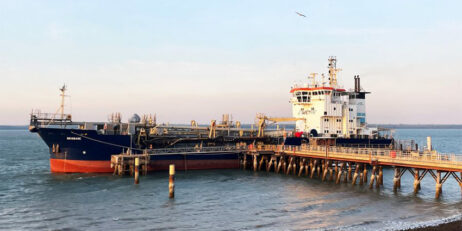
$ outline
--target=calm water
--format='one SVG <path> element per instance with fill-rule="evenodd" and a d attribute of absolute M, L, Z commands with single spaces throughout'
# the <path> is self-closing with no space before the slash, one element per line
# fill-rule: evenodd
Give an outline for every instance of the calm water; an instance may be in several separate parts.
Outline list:
<path fill-rule="evenodd" d="M 258 229 L 269 230 L 280 229 L 301 230 L 308 229 L 359 230 L 382 229 L 396 229 L 460 218 L 462 211 L 462 200 L 460 188 L 452 178 L 443 185 L 443 194 L 440 200 L 434 200 L 434 180 L 428 176 L 423 180 L 421 192 L 415 197 L 412 192 L 413 179 L 409 172 L 405 174 L 402 181 L 402 189 L 396 194 L 392 192 L 392 170 L 384 170 L 384 188 L 370 190 L 366 187 L 352 186 L 348 184 L 337 185 L 318 180 L 272 173 L 236 170 L 190 171 L 177 173 L 176 182 L 176 199 L 168 200 L 168 173 L 156 173 L 141 178 L 141 185 L 133 185 L 133 179 L 128 177 L 123 178 L 106 174 L 50 174 L 49 169 L 47 149 L 43 142 L 35 135 L 22 130 L 0 130 L 0 229 L 41 230 L 59 229 L 82 230 L 113 230 L 126 229 L 141 230 L 152 229 L 251 230 Z M 462 153 L 462 130 L 441 130 L 410 129 L 398 130 L 396 135 L 401 138 L 414 138 L 423 145 L 428 134 L 433 137 L 434 147 L 442 152 Z"/>

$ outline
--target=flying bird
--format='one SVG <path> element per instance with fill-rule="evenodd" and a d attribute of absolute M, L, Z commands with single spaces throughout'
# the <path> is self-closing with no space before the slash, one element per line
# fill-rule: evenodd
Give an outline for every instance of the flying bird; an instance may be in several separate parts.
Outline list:
<path fill-rule="evenodd" d="M 303 14 L 298 12 L 294 12 L 298 15 L 304 17 L 305 17 L 307 16 Z"/>

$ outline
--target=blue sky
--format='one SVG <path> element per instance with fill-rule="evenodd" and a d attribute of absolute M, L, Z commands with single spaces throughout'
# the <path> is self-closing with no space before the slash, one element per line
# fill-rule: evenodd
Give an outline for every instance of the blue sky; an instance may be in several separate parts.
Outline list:
<path fill-rule="evenodd" d="M 70 100 L 67 109 L 78 120 L 105 120 L 111 112 L 122 112 L 127 119 L 132 113 L 157 113 L 160 121 L 187 122 L 193 119 L 205 123 L 220 117 L 222 113 L 232 113 L 234 118 L 246 122 L 252 122 L 257 111 L 276 116 L 290 116 L 289 89 L 294 82 L 305 80 L 310 72 L 326 72 L 327 56 L 336 55 L 342 71 L 340 77 L 346 89 L 353 86 L 353 75 L 361 74 L 363 87 L 372 93 L 367 102 L 368 121 L 379 123 L 462 123 L 461 71 L 459 67 L 462 54 L 462 17 L 459 12 L 462 6 L 458 1 L 191 1 L 0 1 L 0 105 L 2 109 L 0 124 L 26 124 L 31 108 L 55 112 L 59 104 L 58 89 L 64 82 L 69 85 Z M 295 10 L 307 14 L 306 18 L 296 15 Z"/>

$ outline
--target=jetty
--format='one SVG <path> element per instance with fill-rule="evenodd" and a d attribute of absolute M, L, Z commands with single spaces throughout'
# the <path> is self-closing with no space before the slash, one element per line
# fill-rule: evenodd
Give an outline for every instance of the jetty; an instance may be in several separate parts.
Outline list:
<path fill-rule="evenodd" d="M 349 183 L 353 185 L 368 185 L 370 189 L 383 187 L 383 168 L 394 168 L 393 190 L 397 191 L 401 186 L 401 179 L 407 171 L 414 179 L 414 193 L 417 194 L 421 188 L 420 185 L 423 178 L 430 175 L 435 181 L 435 198 L 439 198 L 442 192 L 442 186 L 451 176 L 456 180 L 462 189 L 462 155 L 444 154 L 432 150 L 418 151 L 383 148 L 357 147 L 345 147 L 301 144 L 300 146 L 284 145 L 245 145 L 210 147 L 178 148 L 150 149 L 141 154 L 130 154 L 124 153 L 111 156 L 111 166 L 114 170 L 114 174 L 123 175 L 128 174 L 133 175 L 138 167 L 144 175 L 148 171 L 165 170 L 163 169 L 155 169 L 155 160 L 158 156 L 169 155 L 181 155 L 186 158 L 173 162 L 182 170 L 188 170 L 187 161 L 187 155 L 226 153 L 238 156 L 239 166 L 244 169 L 250 169 L 254 171 L 273 171 L 277 173 L 290 174 L 312 178 L 319 178 L 323 181 L 333 181 L 337 184 L 344 183 Z M 135 166 L 135 159 L 139 159 L 139 166 Z"/>
<path fill-rule="evenodd" d="M 350 183 L 354 186 L 358 181 L 359 185 L 368 184 L 371 189 L 375 186 L 377 189 L 383 185 L 383 167 L 389 167 L 394 168 L 393 188 L 394 192 L 401 187 L 401 177 L 407 172 L 411 174 L 414 179 L 414 193 L 418 193 L 422 179 L 429 174 L 435 181 L 435 198 L 439 198 L 442 192 L 442 186 L 451 175 L 459 184 L 462 191 L 462 156 L 453 154 L 443 154 L 430 150 L 419 152 L 403 150 L 397 150 L 386 148 L 348 147 L 309 145 L 294 146 L 282 145 L 262 145 L 260 146 L 251 146 L 242 157 L 241 162 L 244 169 L 273 171 L 277 173 L 293 174 L 319 178 L 323 181 L 334 181 L 338 184 L 342 183 Z"/>

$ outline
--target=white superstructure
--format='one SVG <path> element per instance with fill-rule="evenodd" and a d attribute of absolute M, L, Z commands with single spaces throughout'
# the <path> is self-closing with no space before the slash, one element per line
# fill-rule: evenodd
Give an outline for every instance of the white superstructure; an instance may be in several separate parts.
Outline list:
<path fill-rule="evenodd" d="M 367 128 L 366 124 L 365 95 L 369 93 L 361 90 L 359 76 L 355 76 L 355 89 L 351 90 L 346 90 L 339 86 L 337 80 L 337 73 L 342 70 L 336 67 L 336 57 L 329 57 L 329 63 L 328 68 L 329 72 L 327 76 L 322 73 L 320 77 L 317 73 L 311 73 L 306 84 L 292 86 L 290 93 L 293 94 L 290 101 L 292 105 L 293 117 L 304 119 L 296 121 L 296 130 L 310 136 L 325 137 L 350 137 L 367 136 L 371 138 L 377 134 L 377 129 Z"/>

